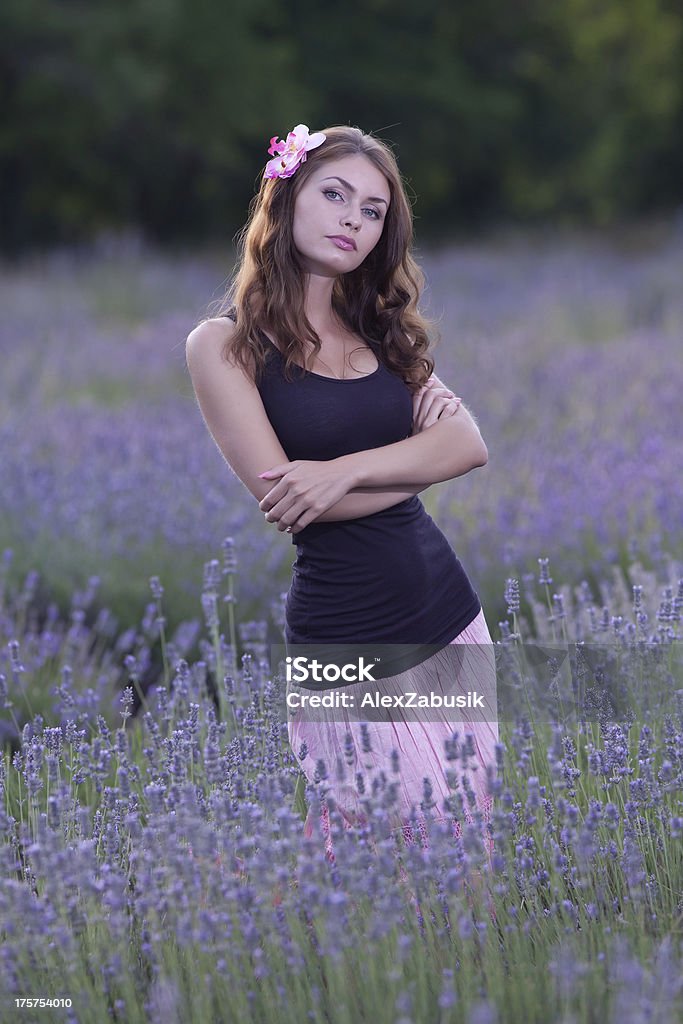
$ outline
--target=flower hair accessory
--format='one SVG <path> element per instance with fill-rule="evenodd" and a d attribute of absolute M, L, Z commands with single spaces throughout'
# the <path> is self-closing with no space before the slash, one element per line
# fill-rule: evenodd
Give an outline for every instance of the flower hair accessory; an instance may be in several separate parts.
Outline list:
<path fill-rule="evenodd" d="M 268 153 L 275 158 L 267 163 L 264 174 L 265 178 L 286 178 L 292 176 L 302 162 L 306 161 L 308 151 L 318 147 L 325 141 L 326 135 L 320 131 L 309 135 L 308 125 L 300 124 L 295 127 L 287 136 L 286 140 L 278 140 L 277 135 L 271 138 Z"/>

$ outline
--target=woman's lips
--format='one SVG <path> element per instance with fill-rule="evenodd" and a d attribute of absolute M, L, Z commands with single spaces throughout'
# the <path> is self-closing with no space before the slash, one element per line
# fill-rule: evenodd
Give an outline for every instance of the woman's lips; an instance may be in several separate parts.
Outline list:
<path fill-rule="evenodd" d="M 355 247 L 353 243 L 337 236 L 328 236 L 337 246 L 345 250 L 353 251 Z"/>

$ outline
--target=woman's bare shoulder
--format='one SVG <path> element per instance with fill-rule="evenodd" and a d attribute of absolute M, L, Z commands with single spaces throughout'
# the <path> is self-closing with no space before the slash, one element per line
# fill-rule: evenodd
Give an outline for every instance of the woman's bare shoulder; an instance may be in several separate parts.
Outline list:
<path fill-rule="evenodd" d="M 186 351 L 188 358 L 207 355 L 214 357 L 223 353 L 227 356 L 232 338 L 236 330 L 236 323 L 230 317 L 216 317 L 204 320 L 191 330 L 186 341 Z"/>
<path fill-rule="evenodd" d="M 234 321 L 227 317 L 215 317 L 201 322 L 188 335 L 185 347 L 187 365 L 191 376 L 210 376 L 217 373 L 222 379 L 227 373 L 242 385 L 248 385 L 251 389 L 255 386 L 254 371 L 245 369 L 244 364 L 233 353 L 233 340 L 237 329 Z"/>
<path fill-rule="evenodd" d="M 236 324 L 234 320 L 227 316 L 220 316 L 218 317 L 208 318 L 202 321 L 189 332 L 188 339 L 202 337 L 209 337 L 214 338 L 220 335 L 224 338 L 228 338 L 232 336 L 236 329 Z"/>

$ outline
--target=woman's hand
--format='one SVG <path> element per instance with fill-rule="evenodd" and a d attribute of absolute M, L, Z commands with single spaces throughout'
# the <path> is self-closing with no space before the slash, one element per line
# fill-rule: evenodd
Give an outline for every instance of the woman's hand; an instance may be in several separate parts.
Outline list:
<path fill-rule="evenodd" d="M 447 418 L 456 414 L 462 400 L 445 386 L 433 373 L 427 382 L 413 397 L 413 426 L 412 435 L 416 435 L 435 423 L 440 418 Z"/>
<path fill-rule="evenodd" d="M 341 467 L 336 459 L 325 461 L 299 460 L 278 465 L 259 475 L 261 479 L 280 478 L 258 505 L 264 513 L 267 521 L 276 524 L 279 531 L 297 533 L 338 502 L 353 488 L 355 482 L 348 470 Z"/>

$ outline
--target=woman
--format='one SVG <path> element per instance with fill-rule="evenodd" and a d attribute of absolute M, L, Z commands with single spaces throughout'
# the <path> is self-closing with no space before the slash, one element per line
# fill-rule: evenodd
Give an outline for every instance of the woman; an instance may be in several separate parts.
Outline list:
<path fill-rule="evenodd" d="M 404 828 L 414 807 L 420 820 L 444 816 L 443 799 L 450 795 L 445 771 L 455 768 L 487 821 L 490 812 L 485 766 L 494 766 L 497 735 L 493 647 L 479 600 L 455 554 L 416 496 L 430 485 L 457 477 L 487 463 L 488 453 L 472 415 L 432 372 L 426 321 L 417 310 L 424 278 L 412 255 L 412 212 L 393 153 L 385 144 L 353 127 L 337 126 L 312 134 L 300 124 L 281 142 L 271 138 L 270 160 L 240 239 L 240 260 L 221 315 L 201 322 L 187 338 L 187 360 L 201 412 L 209 430 L 232 469 L 257 500 L 267 522 L 291 534 L 297 552 L 287 599 L 285 637 L 288 647 L 301 644 L 408 645 L 407 667 L 372 684 L 380 694 L 443 688 L 444 681 L 458 692 L 486 691 L 490 702 L 488 716 L 431 711 L 420 719 L 399 710 L 380 722 L 341 710 L 293 710 L 287 732 L 296 756 L 305 740 L 308 752 L 301 766 L 312 781 L 318 760 L 326 761 L 328 790 L 349 827 L 363 816 L 356 773 L 363 773 L 366 793 L 374 780 L 396 779 L 394 749 L 399 753 L 399 780 L 395 822 Z M 469 733 L 470 764 L 447 761 L 444 746 L 454 732 Z M 422 809 L 425 776 L 432 782 L 432 807 Z M 334 780 L 338 759 L 348 766 L 345 781 Z M 313 834 L 313 807 L 305 822 L 305 834 Z M 330 851 L 329 827 L 323 807 L 323 828 Z"/>

